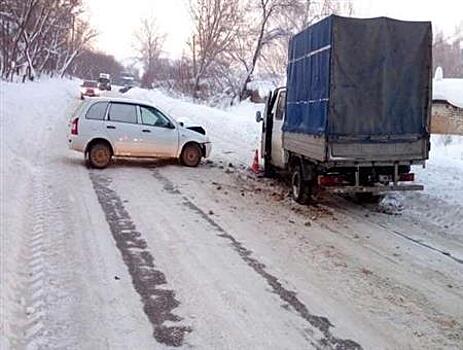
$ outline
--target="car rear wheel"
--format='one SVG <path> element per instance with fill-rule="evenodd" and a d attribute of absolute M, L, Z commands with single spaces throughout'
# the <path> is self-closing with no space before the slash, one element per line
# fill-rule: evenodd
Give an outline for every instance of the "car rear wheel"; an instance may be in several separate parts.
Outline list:
<path fill-rule="evenodd" d="M 89 151 L 88 158 L 89 163 L 91 167 L 95 168 L 100 169 L 106 168 L 110 163 L 112 157 L 112 153 L 110 148 L 107 144 L 103 143 L 97 143 L 92 145 Z"/>
<path fill-rule="evenodd" d="M 181 164 L 182 164 L 189 167 L 194 167 L 198 166 L 200 162 L 202 157 L 202 153 L 201 149 L 199 145 L 195 143 L 190 143 L 185 146 L 182 151 L 180 158 Z"/>

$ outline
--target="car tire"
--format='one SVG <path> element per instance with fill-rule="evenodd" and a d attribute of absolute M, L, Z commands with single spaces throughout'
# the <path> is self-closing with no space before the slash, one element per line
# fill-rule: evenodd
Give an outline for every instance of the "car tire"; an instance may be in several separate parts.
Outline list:
<path fill-rule="evenodd" d="M 190 143 L 186 145 L 185 145 L 183 149 L 181 154 L 180 159 L 181 164 L 186 166 L 189 167 L 197 167 L 199 164 L 201 160 L 202 156 L 202 151 L 200 147 L 197 143 Z"/>
<path fill-rule="evenodd" d="M 82 100 L 84 100 L 84 96 L 82 93 L 80 96 L 81 101 Z"/>
<path fill-rule="evenodd" d="M 294 166 L 292 170 L 291 177 L 291 193 L 292 197 L 297 203 L 302 204 L 307 204 L 310 202 L 311 192 L 311 185 L 309 181 L 305 181 L 303 177 L 301 164 L 300 166 L 299 164 Z"/>
<path fill-rule="evenodd" d="M 88 158 L 89 164 L 92 168 L 101 169 L 106 168 L 110 164 L 112 156 L 112 151 L 108 144 L 104 143 L 96 143 L 90 147 L 88 154 Z"/>

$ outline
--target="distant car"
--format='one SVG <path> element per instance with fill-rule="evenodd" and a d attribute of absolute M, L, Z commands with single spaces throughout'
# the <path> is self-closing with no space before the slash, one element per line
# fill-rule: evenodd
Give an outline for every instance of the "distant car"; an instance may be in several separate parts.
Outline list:
<path fill-rule="evenodd" d="M 68 140 L 70 149 L 84 153 L 90 165 L 95 168 L 105 168 L 111 163 L 111 157 L 177 158 L 184 165 L 195 168 L 200 162 L 202 158 L 207 158 L 211 151 L 211 144 L 202 127 L 186 127 L 169 116 L 154 106 L 144 101 L 120 98 L 99 98 L 85 101 L 77 110 L 71 118 Z"/>
<path fill-rule="evenodd" d="M 111 91 L 111 87 L 110 80 L 108 79 L 103 78 L 99 78 L 98 81 L 98 87 L 100 90 L 104 90 Z"/>
<path fill-rule="evenodd" d="M 97 82 L 95 81 L 87 80 L 82 83 L 82 84 L 80 88 L 80 98 L 83 100 L 85 96 L 94 97 L 98 96 L 101 94 L 100 93 Z"/>
<path fill-rule="evenodd" d="M 111 85 L 110 74 L 104 73 L 100 73 L 98 80 L 98 86 L 100 90 L 104 90 L 111 91 Z"/>

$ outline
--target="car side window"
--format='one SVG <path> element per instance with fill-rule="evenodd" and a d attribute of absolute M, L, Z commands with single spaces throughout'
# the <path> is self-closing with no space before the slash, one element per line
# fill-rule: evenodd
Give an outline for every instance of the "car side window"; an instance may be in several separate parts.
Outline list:
<path fill-rule="evenodd" d="M 158 110 L 152 107 L 146 106 L 140 106 L 142 123 L 145 125 L 160 127 L 169 128 L 171 124 L 169 120 Z"/>
<path fill-rule="evenodd" d="M 137 124 L 137 116 L 136 105 L 123 103 L 111 103 L 109 111 L 108 118 L 110 121 L 119 122 L 132 123 Z"/>
<path fill-rule="evenodd" d="M 93 104 L 89 107 L 89 108 L 86 114 L 86 119 L 99 120 L 103 120 L 105 117 L 106 111 L 108 104 L 107 102 L 98 102 Z"/>
<path fill-rule="evenodd" d="M 277 107 L 276 112 L 275 119 L 278 120 L 282 120 L 284 115 L 285 102 L 285 97 L 286 93 L 285 92 L 281 92 L 279 98 Z"/>

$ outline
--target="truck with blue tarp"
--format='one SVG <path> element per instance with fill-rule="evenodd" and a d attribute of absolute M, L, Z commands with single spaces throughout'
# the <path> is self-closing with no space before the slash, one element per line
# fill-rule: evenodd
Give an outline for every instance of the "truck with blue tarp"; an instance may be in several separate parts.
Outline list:
<path fill-rule="evenodd" d="M 430 129 L 432 81 L 432 31 L 430 22 L 413 22 L 396 20 L 384 17 L 368 19 L 349 18 L 333 15 L 313 25 L 291 38 L 289 45 L 287 76 L 287 86 L 271 92 L 263 115 L 258 112 L 257 121 L 263 121 L 261 151 L 266 175 L 282 170 L 290 174 L 293 198 L 300 203 L 307 202 L 313 192 L 319 189 L 337 193 L 353 193 L 364 199 L 379 199 L 381 194 L 390 191 L 422 190 L 423 186 L 414 183 L 414 174 L 410 172 L 413 165 L 424 165 L 430 150 Z"/>

